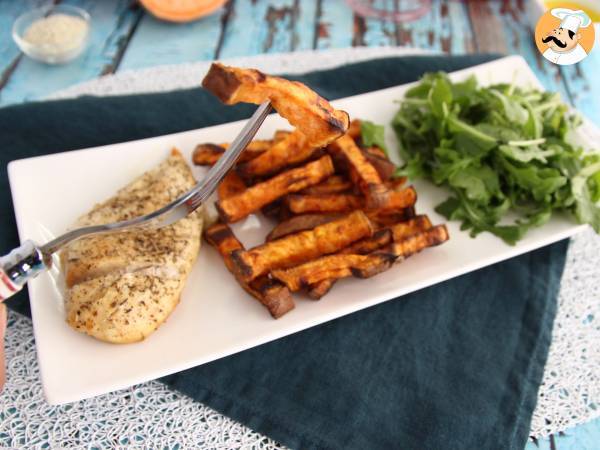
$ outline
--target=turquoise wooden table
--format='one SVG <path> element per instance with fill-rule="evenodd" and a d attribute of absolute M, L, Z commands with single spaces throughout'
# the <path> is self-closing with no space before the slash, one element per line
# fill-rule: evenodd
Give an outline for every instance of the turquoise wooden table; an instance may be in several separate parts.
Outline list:
<path fill-rule="evenodd" d="M 58 2 L 50 0 L 0 0 L 0 106 L 39 99 L 57 90 L 106 74 L 158 65 L 311 49 L 343 48 L 353 46 L 405 45 L 452 53 L 492 52 L 523 55 L 547 89 L 560 92 L 564 98 L 600 126 L 600 83 L 594 81 L 600 72 L 600 47 L 576 67 L 559 67 L 546 62 L 535 49 L 525 11 L 525 0 L 483 1 L 433 0 L 432 10 L 416 22 L 397 24 L 355 16 L 343 0 L 231 0 L 222 10 L 211 16 L 190 24 L 174 25 L 155 20 L 130 0 L 67 0 L 62 2 L 79 6 L 90 12 L 93 21 L 91 43 L 86 52 L 71 64 L 55 67 L 42 65 L 23 56 L 11 39 L 11 26 L 16 17 L 28 9 Z M 529 443 L 526 449 L 600 449 L 600 419 L 544 440 Z M 386 0 L 374 0 L 385 4 Z M 387 0 L 393 6 L 395 0 Z"/>

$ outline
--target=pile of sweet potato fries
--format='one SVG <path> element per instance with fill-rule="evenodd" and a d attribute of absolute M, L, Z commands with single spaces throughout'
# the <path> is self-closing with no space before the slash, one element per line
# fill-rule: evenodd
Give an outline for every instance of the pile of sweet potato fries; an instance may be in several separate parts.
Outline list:
<path fill-rule="evenodd" d="M 292 131 L 277 131 L 272 140 L 255 140 L 247 146 L 237 163 L 219 186 L 217 208 L 221 220 L 205 230 L 205 239 L 218 250 L 228 269 L 247 292 L 257 298 L 276 319 L 295 307 L 291 292 L 305 290 L 310 298 L 319 299 L 327 293 L 338 279 L 347 277 L 368 278 L 389 269 L 392 264 L 424 249 L 445 242 L 449 237 L 445 225 L 433 226 L 427 216 L 415 214 L 416 191 L 402 178 L 393 178 L 395 167 L 381 148 L 363 146 L 360 120 L 349 123 L 346 113 L 334 109 L 324 100 L 301 84 L 246 69 L 229 68 L 215 63 L 202 84 L 226 103 L 245 101 L 259 103 L 268 97 L 280 113 L 298 128 Z M 259 211 L 278 222 L 270 232 L 265 243 L 246 250 L 227 224 L 239 221 Z M 228 144 L 199 144 L 193 154 L 194 164 L 213 165 L 225 150 Z M 281 96 L 285 97 L 284 107 L 277 108 Z M 290 112 L 290 104 L 296 109 Z"/>

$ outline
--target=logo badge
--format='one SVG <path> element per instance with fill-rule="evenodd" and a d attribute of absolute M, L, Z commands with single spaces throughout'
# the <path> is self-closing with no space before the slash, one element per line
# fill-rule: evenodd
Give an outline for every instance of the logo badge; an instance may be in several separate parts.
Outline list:
<path fill-rule="evenodd" d="M 535 41 L 538 49 L 547 60 L 558 65 L 570 65 L 578 63 L 588 56 L 594 46 L 595 32 L 592 21 L 585 11 L 558 7 L 546 12 L 538 21 L 535 32 Z"/>

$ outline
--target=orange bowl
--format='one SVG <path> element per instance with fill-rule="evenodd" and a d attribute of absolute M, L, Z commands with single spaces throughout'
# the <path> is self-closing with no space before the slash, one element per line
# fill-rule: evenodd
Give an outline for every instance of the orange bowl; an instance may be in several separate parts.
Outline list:
<path fill-rule="evenodd" d="M 227 0 L 139 0 L 145 9 L 157 18 L 168 21 L 181 23 L 193 21 L 210 14 L 214 12 L 225 4 Z"/>

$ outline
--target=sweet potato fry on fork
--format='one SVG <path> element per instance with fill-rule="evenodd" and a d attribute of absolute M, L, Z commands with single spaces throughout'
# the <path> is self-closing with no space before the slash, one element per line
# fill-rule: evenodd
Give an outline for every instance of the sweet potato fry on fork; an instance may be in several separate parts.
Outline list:
<path fill-rule="evenodd" d="M 308 143 L 316 147 L 323 147 L 333 140 L 345 133 L 349 125 L 349 118 L 346 112 L 334 109 L 327 101 L 303 84 L 277 77 L 264 74 L 258 70 L 229 67 L 219 63 L 213 63 L 202 83 L 203 87 L 214 94 L 225 104 L 233 104 L 241 102 L 260 104 L 269 100 L 275 109 L 294 126 L 301 130 L 308 139 Z"/>
<path fill-rule="evenodd" d="M 307 187 L 318 183 L 333 173 L 333 167 L 330 156 L 326 155 L 318 160 L 309 163 L 304 166 L 289 170 L 265 181 L 254 185 L 239 194 L 217 202 L 216 206 L 219 213 L 224 222 L 235 222 L 258 210 L 277 199 L 291 193 L 299 191 Z"/>
<path fill-rule="evenodd" d="M 292 131 L 288 130 L 276 130 L 274 134 L 273 140 L 274 142 L 275 143 L 281 140 L 286 138 L 288 135 L 292 133 Z"/>
<path fill-rule="evenodd" d="M 294 308 L 294 302 L 288 289 L 276 280 L 269 279 L 267 275 L 256 279 L 249 283 L 243 281 L 236 277 L 242 288 L 262 303 L 269 311 L 274 318 L 278 318 Z M 230 228 L 226 224 L 218 223 L 205 230 L 205 238 L 211 245 L 215 247 L 222 257 L 226 266 L 230 272 L 234 273 L 234 267 L 231 258 L 231 252 L 235 250 L 244 250 L 243 246 L 235 236 Z"/>
<path fill-rule="evenodd" d="M 231 255 L 236 268 L 236 273 L 244 280 L 251 280 L 269 272 L 274 269 L 291 267 L 326 254 L 334 253 L 360 239 L 371 235 L 373 231 L 371 223 L 362 211 L 356 211 L 341 218 L 319 226 L 313 229 L 289 235 L 246 251 L 235 250 Z"/>
<path fill-rule="evenodd" d="M 238 164 L 237 169 L 238 173 L 245 179 L 251 179 L 255 177 L 267 175 L 278 172 L 282 168 L 300 163 L 310 158 L 317 149 L 313 146 L 308 144 L 306 137 L 297 129 L 279 141 L 275 143 L 266 151 L 249 161 Z"/>
<path fill-rule="evenodd" d="M 346 134 L 350 136 L 355 141 L 361 138 L 361 126 L 362 124 L 360 119 L 353 119 L 350 123 L 348 130 Z"/>

